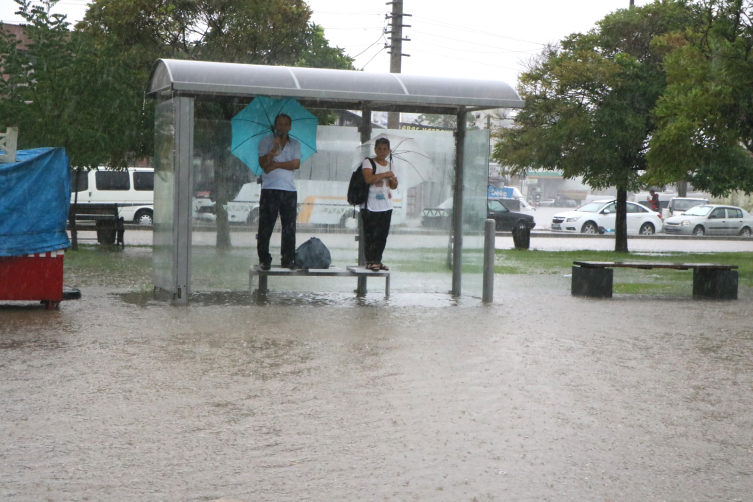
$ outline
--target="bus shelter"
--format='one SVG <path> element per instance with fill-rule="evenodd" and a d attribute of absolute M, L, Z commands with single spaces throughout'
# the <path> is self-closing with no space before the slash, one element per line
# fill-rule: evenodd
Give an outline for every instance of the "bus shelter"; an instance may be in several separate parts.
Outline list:
<path fill-rule="evenodd" d="M 310 235 L 320 236 L 333 253 L 333 263 L 357 263 L 357 225 L 352 224 L 353 208 L 344 200 L 358 147 L 381 132 L 414 139 L 431 158 L 432 171 L 422 183 L 395 193 L 392 227 L 385 254 L 393 272 L 393 291 L 434 292 L 480 296 L 490 143 L 489 130 L 467 128 L 467 114 L 482 110 L 523 107 L 523 103 L 512 87 L 499 81 L 307 68 L 253 65 L 164 59 L 155 62 L 148 86 L 148 95 L 155 100 L 155 192 L 153 285 L 172 294 L 176 303 L 187 303 L 192 292 L 245 289 L 248 269 L 257 262 L 255 235 L 259 188 L 254 175 L 230 153 L 232 116 L 258 96 L 293 98 L 331 123 L 334 116 L 356 118 L 360 125 L 318 126 L 316 153 L 302 164 L 298 174 L 298 246 Z M 422 127 L 390 130 L 376 128 L 371 122 L 372 112 L 396 112 L 452 116 L 456 122 L 455 132 Z M 217 220 L 218 204 L 226 211 L 228 224 Z M 299 284 L 281 284 L 281 288 L 297 289 Z M 229 185 L 228 197 L 217 196 Z"/>

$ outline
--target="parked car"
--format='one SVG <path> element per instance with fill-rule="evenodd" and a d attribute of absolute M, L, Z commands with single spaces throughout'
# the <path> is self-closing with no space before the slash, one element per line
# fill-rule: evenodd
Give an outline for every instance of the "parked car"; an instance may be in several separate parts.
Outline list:
<path fill-rule="evenodd" d="M 598 201 L 589 203 L 575 210 L 556 214 L 552 220 L 552 231 L 558 231 L 591 234 L 614 231 L 616 218 L 616 200 Z M 626 202 L 626 209 L 627 231 L 629 235 L 651 235 L 662 230 L 662 221 L 658 213 L 650 210 L 637 203 Z"/>
<path fill-rule="evenodd" d="M 495 226 L 496 230 L 508 231 L 514 228 L 525 228 L 532 229 L 536 226 L 533 216 L 523 213 L 511 211 L 499 200 L 488 200 L 488 218 L 495 219 Z"/>
<path fill-rule="evenodd" d="M 538 202 L 538 206 L 541 207 L 550 207 L 554 205 L 555 199 L 551 198 L 543 198 L 545 199 L 540 199 Z"/>
<path fill-rule="evenodd" d="M 512 199 L 487 199 L 488 217 L 495 220 L 497 230 L 511 230 L 515 227 L 527 227 L 530 229 L 534 228 L 535 224 L 533 216 L 528 214 L 509 210 L 505 205 Z M 448 228 L 451 224 L 453 199 L 449 198 L 438 206 L 423 209 L 421 223 L 423 227 L 441 227 Z"/>
<path fill-rule="evenodd" d="M 448 198 L 436 207 L 424 208 L 422 212 L 421 225 L 425 227 L 431 227 L 435 228 L 440 227 L 450 227 L 453 200 L 452 198 Z"/>
<path fill-rule="evenodd" d="M 231 223 L 237 223 L 251 225 L 255 222 L 258 217 L 259 205 L 260 187 L 257 183 L 253 182 L 244 184 L 236 197 L 225 205 L 228 215 L 228 221 Z M 193 219 L 212 222 L 216 221 L 216 207 L 215 203 L 207 192 L 198 192 L 193 201 Z"/>
<path fill-rule="evenodd" d="M 677 197 L 673 197 L 669 202 L 667 207 L 668 211 L 668 216 L 674 216 L 675 213 L 679 214 L 690 209 L 690 208 L 701 205 L 708 204 L 708 199 L 700 198 Z"/>
<path fill-rule="evenodd" d="M 738 207 L 718 205 L 701 205 L 693 207 L 681 214 L 666 219 L 664 226 L 664 232 L 668 234 L 683 235 L 738 235 L 750 238 L 753 227 L 753 218 L 747 211 Z"/>
<path fill-rule="evenodd" d="M 74 172 L 71 175 L 72 184 L 71 203 L 77 202 L 80 207 L 89 204 L 117 203 L 119 214 L 125 221 L 143 225 L 152 225 L 154 209 L 154 170 L 150 168 L 139 168 L 131 167 L 121 170 L 113 170 L 103 167 L 94 170 Z"/>
<path fill-rule="evenodd" d="M 557 195 L 554 200 L 554 201 L 551 205 L 554 207 L 570 207 L 575 208 L 579 205 L 576 200 L 570 198 L 562 195 Z"/>

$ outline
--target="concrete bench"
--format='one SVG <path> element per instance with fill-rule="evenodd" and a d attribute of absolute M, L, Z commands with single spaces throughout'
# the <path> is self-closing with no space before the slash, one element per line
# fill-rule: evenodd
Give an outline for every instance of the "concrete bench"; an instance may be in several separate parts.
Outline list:
<path fill-rule="evenodd" d="M 698 297 L 718 299 L 737 299 L 738 289 L 738 265 L 729 265 L 698 263 L 622 262 L 605 262 L 573 261 L 572 273 L 571 294 L 577 296 L 611 298 L 613 289 L 613 268 L 693 270 L 693 296 Z"/>
<path fill-rule="evenodd" d="M 258 276 L 259 280 L 258 292 L 265 295 L 268 291 L 268 277 L 349 277 L 359 279 L 358 287 L 357 291 L 360 296 L 366 294 L 366 279 L 371 278 L 385 278 L 385 296 L 389 297 L 390 291 L 390 271 L 384 271 L 375 272 L 359 266 L 349 266 L 344 269 L 335 267 L 330 267 L 326 269 L 302 269 L 292 270 L 287 268 L 273 267 L 268 270 L 263 270 L 257 265 L 250 268 L 249 277 L 249 291 L 253 292 L 253 285 L 254 277 Z"/>

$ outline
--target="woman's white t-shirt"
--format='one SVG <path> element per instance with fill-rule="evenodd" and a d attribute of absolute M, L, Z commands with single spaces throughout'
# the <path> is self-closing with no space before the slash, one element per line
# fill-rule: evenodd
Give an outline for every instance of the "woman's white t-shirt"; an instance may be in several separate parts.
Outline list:
<path fill-rule="evenodd" d="M 383 179 L 376 183 L 369 186 L 369 193 L 365 206 L 369 211 L 376 212 L 381 212 L 393 210 L 391 190 L 389 186 L 389 180 Z M 378 162 L 374 161 L 377 170 L 372 174 L 378 174 L 390 171 L 391 167 L 390 162 L 385 166 L 381 166 Z M 369 159 L 365 159 L 362 165 L 362 169 L 368 169 L 372 171 L 373 167 Z"/>

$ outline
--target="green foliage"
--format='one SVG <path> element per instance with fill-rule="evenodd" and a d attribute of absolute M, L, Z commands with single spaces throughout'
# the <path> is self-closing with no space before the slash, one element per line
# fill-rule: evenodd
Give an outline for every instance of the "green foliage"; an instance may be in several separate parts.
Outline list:
<path fill-rule="evenodd" d="M 653 37 L 682 28 L 687 21 L 687 12 L 680 3 L 668 2 L 652 4 L 643 8 L 618 11 L 602 20 L 595 29 L 586 34 L 574 34 L 564 40 L 560 47 L 548 47 L 521 77 L 519 91 L 527 106 L 515 118 L 515 128 L 501 131 L 494 155 L 495 160 L 520 172 L 530 168 L 560 170 L 567 179 L 583 175 L 584 182 L 596 190 L 612 186 L 633 191 L 640 187 L 639 171 L 646 168 L 646 146 L 654 127 L 651 112 L 665 85 L 661 54 L 652 48 Z"/>
<path fill-rule="evenodd" d="M 18 40 L 4 31 L 0 31 L 0 65 L 9 80 L 0 80 L 0 127 L 19 126 L 19 147 L 62 146 L 67 150 L 72 166 L 89 168 L 104 164 L 122 168 L 135 158 L 153 155 L 153 102 L 145 99 L 144 92 L 154 60 L 161 58 L 196 59 L 226 62 L 353 69 L 352 60 L 342 49 L 330 46 L 321 27 L 309 22 L 311 12 L 304 0 L 212 0 L 151 2 L 144 0 L 98 0 L 90 4 L 85 19 L 71 32 L 64 16 L 49 14 L 55 0 L 44 0 L 40 7 L 29 0 L 15 0 L 25 23 L 25 34 L 32 40 L 26 52 L 18 50 Z M 229 119 L 229 114 L 239 106 L 233 103 L 198 112 L 216 119 Z M 324 121 L 333 120 L 329 114 L 321 114 Z"/>
<path fill-rule="evenodd" d="M 109 45 L 97 46 L 84 34 L 69 31 L 65 16 L 48 13 L 54 2 L 44 1 L 41 6 L 34 5 L 28 0 L 15 0 L 19 7 L 19 14 L 26 20 L 25 33 L 30 40 L 27 51 L 20 51 L 15 37 L 3 31 L 0 37 L 0 65 L 8 76 L 7 82 L 0 80 L 0 127 L 19 126 L 19 148 L 29 148 L 47 146 L 61 146 L 66 148 L 72 167 L 91 167 L 107 163 L 116 166 L 125 166 L 129 154 L 148 150 L 152 142 L 144 142 L 138 128 L 142 121 L 143 99 L 143 81 L 134 78 L 124 61 L 115 58 Z"/>
<path fill-rule="evenodd" d="M 707 191 L 716 196 L 726 195 L 732 190 L 738 189 L 748 193 L 753 192 L 753 20 L 753 3 L 749 0 L 711 0 L 694 6 L 693 23 L 682 36 L 667 36 L 657 41 L 668 53 L 665 62 L 668 86 L 655 111 L 659 126 L 650 143 L 648 179 L 657 184 L 664 181 L 687 180 L 696 188 Z"/>
<path fill-rule="evenodd" d="M 523 172 L 528 169 L 561 170 L 565 178 L 581 177 L 592 189 L 617 188 L 618 195 L 615 251 L 627 251 L 625 208 L 626 192 L 639 189 L 642 184 L 640 173 L 647 168 L 646 154 L 648 143 L 656 126 L 651 113 L 666 84 L 662 65 L 663 53 L 651 44 L 657 37 L 683 29 L 688 23 L 689 11 L 683 2 L 666 1 L 653 3 L 641 8 L 620 10 L 608 16 L 587 34 L 574 34 L 563 40 L 560 47 L 547 47 L 540 56 L 520 78 L 519 92 L 526 106 L 515 118 L 515 127 L 498 132 L 499 141 L 494 150 L 493 158 L 514 172 Z"/>

